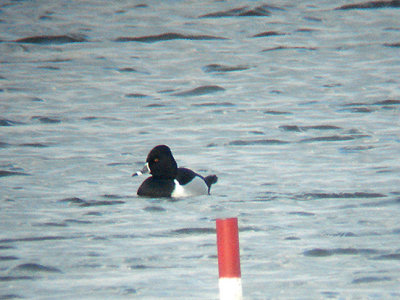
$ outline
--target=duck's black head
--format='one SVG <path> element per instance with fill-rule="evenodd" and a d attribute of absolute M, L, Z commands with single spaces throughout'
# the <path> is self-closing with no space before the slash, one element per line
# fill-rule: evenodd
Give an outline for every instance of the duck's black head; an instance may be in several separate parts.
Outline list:
<path fill-rule="evenodd" d="M 177 164 L 173 156 L 169 147 L 165 145 L 158 145 L 151 150 L 147 157 L 146 161 L 148 164 L 151 173 L 153 177 L 164 179 L 172 179 L 176 178 L 177 174 Z"/>

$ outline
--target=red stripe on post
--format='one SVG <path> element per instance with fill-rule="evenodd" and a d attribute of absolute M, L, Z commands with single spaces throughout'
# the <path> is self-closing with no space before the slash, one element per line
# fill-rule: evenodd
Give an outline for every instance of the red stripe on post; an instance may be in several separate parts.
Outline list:
<path fill-rule="evenodd" d="M 226 219 L 217 219 L 216 222 L 217 238 L 218 260 L 219 274 L 219 278 L 241 278 L 240 261 L 239 247 L 238 228 L 238 222 L 237 218 L 228 218 Z"/>

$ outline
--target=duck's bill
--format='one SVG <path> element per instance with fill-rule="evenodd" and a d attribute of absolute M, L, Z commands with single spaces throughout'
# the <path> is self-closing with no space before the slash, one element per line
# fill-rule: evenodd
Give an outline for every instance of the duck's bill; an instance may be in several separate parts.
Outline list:
<path fill-rule="evenodd" d="M 149 173 L 150 171 L 148 163 L 146 163 L 142 170 L 138 171 L 133 174 L 132 173 L 132 177 L 137 176 L 139 176 Z"/>

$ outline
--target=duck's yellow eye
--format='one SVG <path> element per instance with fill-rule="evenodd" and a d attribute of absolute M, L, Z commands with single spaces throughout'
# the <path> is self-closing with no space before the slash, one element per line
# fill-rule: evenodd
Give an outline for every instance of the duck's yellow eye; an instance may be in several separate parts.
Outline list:
<path fill-rule="evenodd" d="M 160 159 L 156 158 L 154 160 L 155 163 L 159 162 L 159 160 Z"/>

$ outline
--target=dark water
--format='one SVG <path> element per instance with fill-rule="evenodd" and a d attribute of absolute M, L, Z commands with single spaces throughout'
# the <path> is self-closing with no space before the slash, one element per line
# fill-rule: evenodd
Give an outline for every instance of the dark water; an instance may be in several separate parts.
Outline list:
<path fill-rule="evenodd" d="M 400 81 L 400 12 L 397 1 L 353 3 L 348 1 L 290 2 L 218 2 L 163 1 L 136 2 L 2 1 L 0 8 L 0 299 L 131 299 L 218 299 L 215 224 L 215 217 L 239 216 L 243 289 L 246 299 L 337 299 L 358 298 L 395 299 L 399 297 L 400 251 L 400 179 Z M 169 144 L 179 165 L 189 167 L 203 174 L 215 173 L 220 178 L 211 195 L 178 200 L 137 198 L 136 190 L 143 178 L 131 178 L 131 174 L 141 167 L 149 150 L 157 144 Z"/>

